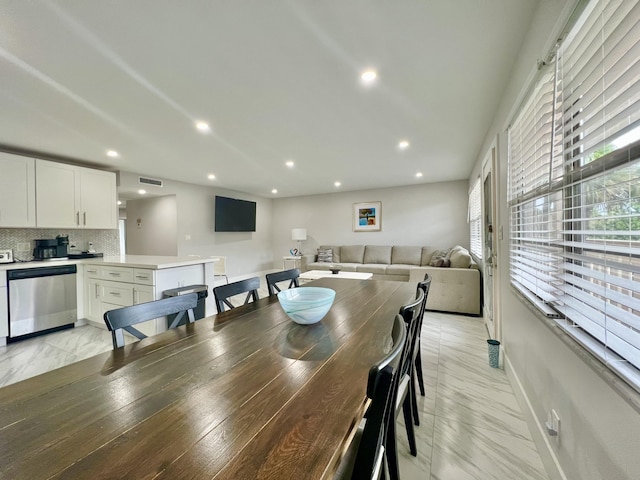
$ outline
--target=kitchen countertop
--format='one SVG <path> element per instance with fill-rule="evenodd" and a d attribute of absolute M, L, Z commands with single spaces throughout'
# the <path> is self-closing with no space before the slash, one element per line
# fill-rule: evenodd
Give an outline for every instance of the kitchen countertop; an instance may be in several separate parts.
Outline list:
<path fill-rule="evenodd" d="M 4 264 L 0 264 L 0 271 L 2 271 L 25 268 L 32 268 L 61 265 L 83 264 L 117 266 L 152 269 L 157 270 L 216 262 L 216 258 L 206 258 L 187 256 L 166 256 L 144 255 L 126 255 L 122 256 L 107 256 L 99 258 L 77 259 L 19 262 Z"/>

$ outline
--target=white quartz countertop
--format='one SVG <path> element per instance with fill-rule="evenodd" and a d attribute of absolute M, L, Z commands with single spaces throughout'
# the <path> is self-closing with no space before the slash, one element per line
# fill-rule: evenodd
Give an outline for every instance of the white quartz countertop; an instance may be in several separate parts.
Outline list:
<path fill-rule="evenodd" d="M 216 262 L 217 258 L 206 258 L 186 256 L 162 256 L 140 255 L 125 255 L 123 256 L 106 256 L 101 259 L 85 259 L 83 263 L 88 264 L 120 266 L 155 269 L 155 270 Z"/>
<path fill-rule="evenodd" d="M 141 255 L 126 255 L 122 256 L 108 256 L 97 258 L 65 260 L 43 261 L 20 262 L 5 264 L 0 264 L 0 271 L 27 268 L 33 268 L 49 266 L 77 264 L 120 266 L 126 267 L 143 268 L 158 270 L 193 265 L 216 262 L 217 258 L 207 258 L 187 256 L 163 256 Z"/>

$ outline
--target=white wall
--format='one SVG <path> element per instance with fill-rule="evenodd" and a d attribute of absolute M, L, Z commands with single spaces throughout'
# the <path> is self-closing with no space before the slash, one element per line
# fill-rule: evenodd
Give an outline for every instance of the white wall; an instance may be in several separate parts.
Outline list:
<path fill-rule="evenodd" d="M 510 287 L 508 266 L 509 213 L 506 198 L 507 149 L 506 127 L 524 92 L 524 88 L 535 75 L 536 60 L 544 57 L 555 40 L 575 0 L 542 0 L 539 4 L 532 26 L 523 45 L 509 85 L 503 97 L 493 124 L 489 130 L 478 156 L 470 181 L 476 178 L 490 143 L 498 136 L 500 224 L 504 227 L 504 240 L 499 242 L 498 249 L 501 284 L 495 287 L 499 289 L 504 350 L 507 357 L 507 367 L 512 366 L 511 377 L 518 378 L 531 405 L 538 425 L 543 425 L 551 408 L 556 409 L 561 419 L 561 430 L 559 439 L 549 439 L 552 454 L 544 457 L 548 463 L 555 455 L 567 480 L 615 480 L 640 478 L 640 412 L 628 401 L 597 370 L 571 339 L 559 337 L 543 319 L 533 312 L 518 298 Z M 630 392 L 633 399 L 640 400 L 638 393 Z M 556 470 L 551 478 L 561 478 Z"/>
<path fill-rule="evenodd" d="M 226 189 L 202 186 L 163 179 L 164 184 L 162 188 L 145 185 L 144 188 L 152 195 L 175 195 L 177 216 L 177 256 L 196 255 L 204 257 L 220 255 L 227 257 L 227 268 L 229 275 L 233 276 L 270 269 L 273 263 L 271 240 L 272 200 Z M 256 232 L 238 233 L 214 232 L 214 201 L 216 195 L 232 197 L 257 202 Z M 139 188 L 138 181 L 138 174 L 127 172 L 120 172 L 120 188 L 127 191 L 135 191 Z M 131 215 L 127 211 L 127 218 L 131 221 Z"/>
<path fill-rule="evenodd" d="M 281 256 L 288 255 L 289 249 L 296 247 L 298 242 L 291 240 L 291 228 L 307 228 L 308 240 L 301 245 L 304 253 L 314 253 L 319 244 L 425 245 L 446 248 L 459 244 L 468 248 L 469 238 L 469 228 L 467 221 L 468 186 L 466 181 L 458 181 L 361 191 L 278 199 L 273 200 L 273 222 L 272 233 L 274 253 L 274 266 L 281 266 Z M 382 201 L 381 232 L 353 232 L 352 225 L 353 203 Z"/>
<path fill-rule="evenodd" d="M 166 195 L 166 196 L 142 198 L 135 200 L 128 200 L 126 208 L 127 212 L 126 227 L 126 253 L 133 255 L 162 255 L 173 256 L 177 255 L 177 204 L 175 195 Z"/>

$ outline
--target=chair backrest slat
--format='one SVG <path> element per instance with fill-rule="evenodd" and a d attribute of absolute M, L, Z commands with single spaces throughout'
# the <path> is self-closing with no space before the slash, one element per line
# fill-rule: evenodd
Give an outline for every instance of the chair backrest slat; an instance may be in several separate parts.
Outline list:
<path fill-rule="evenodd" d="M 219 286 L 213 288 L 213 293 L 215 298 L 216 306 L 218 313 L 222 313 L 225 309 L 226 306 L 231 309 L 236 308 L 229 300 L 229 298 L 243 293 L 248 293 L 244 303 L 247 304 L 251 298 L 254 302 L 259 300 L 258 290 L 260 286 L 260 280 L 257 276 L 251 278 Z"/>
<path fill-rule="evenodd" d="M 299 282 L 300 270 L 297 268 L 288 270 L 267 274 L 266 279 L 268 290 L 270 296 L 275 294 L 281 291 L 277 284 L 277 283 L 285 281 L 290 280 L 288 288 L 299 287 Z"/>
<path fill-rule="evenodd" d="M 147 336 L 132 326 L 137 324 L 157 318 L 173 314 L 178 314 L 178 323 L 186 311 L 190 322 L 194 322 L 194 316 L 193 309 L 196 308 L 198 301 L 198 293 L 187 294 L 120 308 L 105 312 L 104 316 L 104 320 L 108 328 L 112 333 L 114 349 L 119 347 L 124 346 L 124 339 L 123 330 L 127 331 L 139 339 L 143 339 Z M 171 326 L 177 325 L 175 319 Z"/>

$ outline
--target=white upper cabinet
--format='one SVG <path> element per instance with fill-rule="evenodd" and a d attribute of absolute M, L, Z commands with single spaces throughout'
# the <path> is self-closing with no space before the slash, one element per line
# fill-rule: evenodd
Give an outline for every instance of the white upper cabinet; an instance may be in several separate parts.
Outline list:
<path fill-rule="evenodd" d="M 117 198 L 115 173 L 36 159 L 36 185 L 37 193 L 36 198 L 37 226 L 41 228 L 78 228 L 111 229 L 117 228 Z"/>
<path fill-rule="evenodd" d="M 0 227 L 36 227 L 35 192 L 35 160 L 31 158 L 0 152 Z"/>
<path fill-rule="evenodd" d="M 80 168 L 80 190 L 81 216 L 80 220 L 82 228 L 89 228 L 98 229 L 103 228 L 113 229 L 117 228 L 117 217 L 118 213 L 117 204 L 117 194 L 115 173 L 85 168 Z"/>

